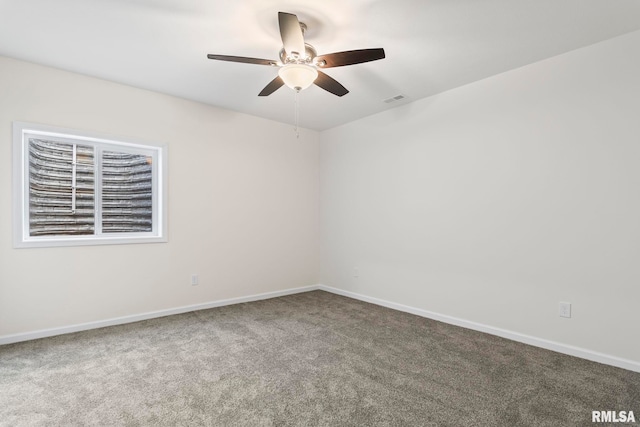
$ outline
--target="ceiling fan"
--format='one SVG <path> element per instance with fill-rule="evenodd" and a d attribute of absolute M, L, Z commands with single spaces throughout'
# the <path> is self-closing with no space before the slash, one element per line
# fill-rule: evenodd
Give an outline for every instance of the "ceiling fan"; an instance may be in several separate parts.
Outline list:
<path fill-rule="evenodd" d="M 385 58 L 384 49 L 380 48 L 354 50 L 318 55 L 315 48 L 304 41 L 305 24 L 300 22 L 295 14 L 280 12 L 278 14 L 279 28 L 283 46 L 279 53 L 279 60 L 272 60 L 246 57 L 211 54 L 206 55 L 209 59 L 279 67 L 277 75 L 257 96 L 268 96 L 284 85 L 288 86 L 298 92 L 314 84 L 327 91 L 340 97 L 346 95 L 349 91 L 337 81 L 320 70 L 326 68 L 345 66 L 373 61 Z"/>

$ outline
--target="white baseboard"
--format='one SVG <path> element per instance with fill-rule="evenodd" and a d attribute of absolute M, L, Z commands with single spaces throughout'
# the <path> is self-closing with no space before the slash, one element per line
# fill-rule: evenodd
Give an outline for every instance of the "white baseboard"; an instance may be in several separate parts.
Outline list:
<path fill-rule="evenodd" d="M 129 323 L 172 315 L 217 307 L 249 302 L 279 297 L 294 294 L 311 291 L 319 289 L 317 285 L 303 287 L 271 292 L 204 303 L 162 310 L 127 316 L 61 327 L 41 330 L 31 332 L 0 336 L 0 345 L 8 344 L 65 334 L 87 330 Z"/>
<path fill-rule="evenodd" d="M 400 304 L 324 285 L 316 287 L 321 290 L 404 312 L 458 326 L 498 336 L 515 341 L 569 355 L 617 367 L 640 373 L 640 362 L 630 360 L 548 340 L 511 331 L 429 311 Z"/>
<path fill-rule="evenodd" d="M 344 290 L 323 285 L 313 285 L 304 287 L 283 290 L 192 305 L 103 320 L 61 327 L 16 334 L 0 336 L 0 345 L 42 338 L 134 322 L 194 311 L 291 295 L 316 290 L 321 290 L 366 302 L 454 325 L 498 336 L 515 341 L 573 356 L 621 368 L 640 373 L 640 362 L 630 360 L 548 340 L 437 313 L 384 300 Z"/>

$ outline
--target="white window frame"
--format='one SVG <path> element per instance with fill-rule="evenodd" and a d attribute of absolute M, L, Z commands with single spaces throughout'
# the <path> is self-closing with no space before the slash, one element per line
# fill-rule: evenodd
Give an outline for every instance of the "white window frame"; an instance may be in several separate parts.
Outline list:
<path fill-rule="evenodd" d="M 13 122 L 13 242 L 15 248 L 73 246 L 115 244 L 126 244 L 167 242 L 167 145 L 153 144 L 140 141 L 126 140 L 96 133 L 23 122 Z M 29 138 L 34 137 L 67 143 L 93 146 L 95 151 L 95 188 L 94 193 L 96 226 L 94 235 L 52 236 L 30 236 L 29 227 Z M 101 213 L 101 192 L 98 154 L 105 149 L 152 156 L 152 232 L 140 232 L 102 233 L 98 223 Z"/>

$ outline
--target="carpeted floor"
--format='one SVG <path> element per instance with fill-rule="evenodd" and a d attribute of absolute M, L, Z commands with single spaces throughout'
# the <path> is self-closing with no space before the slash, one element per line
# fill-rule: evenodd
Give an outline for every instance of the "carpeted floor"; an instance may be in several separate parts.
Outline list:
<path fill-rule="evenodd" d="M 0 347 L 0 426 L 162 425 L 167 426 L 207 425 L 220 426 L 590 426 L 592 410 L 631 410 L 640 417 L 640 374 L 560 354 L 320 291 L 213 309 Z"/>

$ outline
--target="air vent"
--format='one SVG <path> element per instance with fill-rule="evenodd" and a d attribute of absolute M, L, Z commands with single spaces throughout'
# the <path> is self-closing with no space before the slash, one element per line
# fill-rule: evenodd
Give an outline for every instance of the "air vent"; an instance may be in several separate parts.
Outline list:
<path fill-rule="evenodd" d="M 405 96 L 401 94 L 395 96 L 384 100 L 383 102 L 386 103 L 392 103 L 401 100 L 405 98 Z"/>

